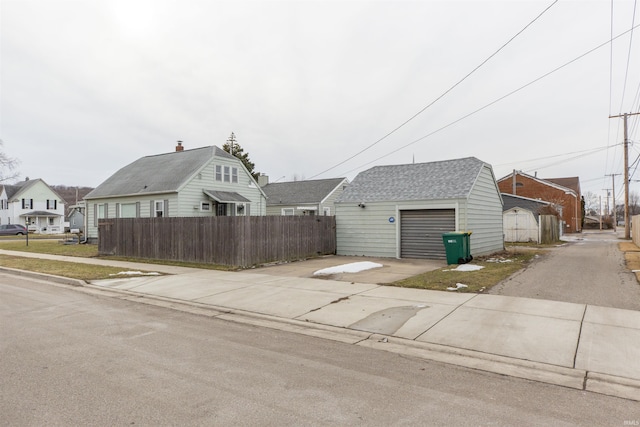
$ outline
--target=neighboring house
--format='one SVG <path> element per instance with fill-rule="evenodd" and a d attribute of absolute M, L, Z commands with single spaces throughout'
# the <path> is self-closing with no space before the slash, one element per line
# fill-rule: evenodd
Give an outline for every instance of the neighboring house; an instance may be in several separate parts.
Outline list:
<path fill-rule="evenodd" d="M 445 259 L 446 255 L 442 237 L 444 233 L 456 231 L 472 232 L 470 239 L 470 251 L 473 256 L 490 254 L 504 249 L 503 234 L 502 200 L 490 165 L 474 157 L 426 163 L 374 167 L 357 175 L 336 202 L 337 254 L 350 255 L 408 258 Z"/>
<path fill-rule="evenodd" d="M 564 232 L 571 233 L 581 232 L 582 212 L 580 186 L 578 177 L 564 178 L 543 179 L 526 174 L 520 171 L 513 171 L 515 172 L 498 180 L 498 185 L 502 193 L 512 194 L 522 196 L 533 199 L 541 199 L 562 207 L 562 221 L 564 221 Z"/>
<path fill-rule="evenodd" d="M 71 206 L 67 214 L 65 227 L 65 231 L 69 231 L 73 233 L 78 232 L 84 233 L 85 225 L 85 206 L 83 202 L 79 203 L 79 204 Z"/>
<path fill-rule="evenodd" d="M 540 217 L 541 214 L 553 214 L 556 210 L 552 203 L 504 193 L 502 193 L 502 198 L 504 203 L 503 210 L 503 219 L 505 239 L 506 242 L 532 242 L 541 243 Z"/>
<path fill-rule="evenodd" d="M 106 218 L 227 216 L 266 215 L 266 196 L 239 159 L 215 146 L 211 146 L 187 150 L 179 142 L 175 152 L 144 157 L 122 168 L 85 196 L 87 223 L 87 236 L 90 241 L 95 241 L 98 237 L 98 220 Z"/>
<path fill-rule="evenodd" d="M 0 224 L 18 224 L 25 225 L 33 233 L 53 234 L 62 232 L 65 208 L 63 199 L 48 185 L 41 179 L 27 180 L 11 185 L 4 185 L 0 194 Z"/>
<path fill-rule="evenodd" d="M 334 202 L 342 193 L 348 184 L 347 178 L 328 179 L 274 183 L 265 184 L 262 188 L 267 197 L 266 206 L 266 211 L 267 215 L 320 215 L 326 216 L 335 214 L 335 209 Z"/>

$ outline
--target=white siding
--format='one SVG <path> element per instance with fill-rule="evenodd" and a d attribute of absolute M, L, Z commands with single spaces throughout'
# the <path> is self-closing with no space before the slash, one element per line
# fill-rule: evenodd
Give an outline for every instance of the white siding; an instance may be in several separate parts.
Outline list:
<path fill-rule="evenodd" d="M 119 217 L 117 210 L 118 204 L 135 203 L 140 202 L 140 217 L 152 217 L 151 202 L 158 200 L 168 200 L 168 211 L 164 212 L 167 217 L 190 217 L 215 215 L 215 208 L 207 212 L 200 209 L 201 202 L 207 202 L 211 200 L 204 194 L 203 190 L 229 191 L 237 193 L 251 201 L 249 211 L 251 216 L 266 215 L 266 200 L 263 194 L 239 160 L 214 157 L 177 192 L 151 195 L 96 199 L 87 200 L 87 220 L 88 226 L 87 235 L 91 240 L 98 237 L 96 218 L 96 205 L 107 203 L 108 207 L 107 214 L 109 219 Z M 215 164 L 238 168 L 238 183 L 215 181 Z"/>
<path fill-rule="evenodd" d="M 319 207 L 318 215 L 324 215 L 324 209 L 325 207 L 330 209 L 330 215 L 335 215 L 335 202 L 340 195 L 344 192 L 344 188 L 348 185 L 348 182 L 345 178 L 336 189 L 323 200 L 322 199 L 321 203 Z"/>
<path fill-rule="evenodd" d="M 505 241 L 510 242 L 534 242 L 539 243 L 539 229 L 538 224 L 534 215 L 531 211 L 516 207 L 504 212 L 503 217 Z"/>
<path fill-rule="evenodd" d="M 359 207 L 354 203 L 340 203 L 336 205 L 336 227 L 337 255 L 352 255 L 386 257 L 397 257 L 397 221 L 393 223 L 388 222 L 390 217 L 396 217 L 396 205 L 385 203 L 368 203 L 364 209 Z"/>
<path fill-rule="evenodd" d="M 204 212 L 200 211 L 200 204 L 210 200 L 203 192 L 203 190 L 212 190 L 234 192 L 250 200 L 250 215 L 255 216 L 266 215 L 266 199 L 240 161 L 236 161 L 224 158 L 215 157 L 181 189 L 179 195 L 179 204 L 180 208 L 177 216 L 187 217 L 200 216 L 210 216 L 215 214 L 215 211 L 209 212 Z M 238 168 L 238 183 L 219 181 L 215 180 L 215 165 L 234 167 Z"/>
<path fill-rule="evenodd" d="M 491 169 L 487 166 L 484 166 L 473 187 L 467 203 L 467 218 L 466 228 L 459 231 L 471 231 L 470 246 L 472 256 L 487 255 L 504 249 L 503 226 L 502 200 Z"/>
<path fill-rule="evenodd" d="M 428 202 L 423 201 L 393 202 L 378 202 L 366 203 L 364 209 L 359 207 L 354 203 L 336 203 L 336 227 L 337 255 L 351 255 L 385 257 L 397 258 L 400 254 L 400 211 L 415 209 L 456 209 L 456 224 L 460 224 L 464 219 L 464 209 L 459 209 L 463 201 L 455 200 L 437 200 Z M 393 218 L 394 222 L 390 222 L 389 218 Z"/>

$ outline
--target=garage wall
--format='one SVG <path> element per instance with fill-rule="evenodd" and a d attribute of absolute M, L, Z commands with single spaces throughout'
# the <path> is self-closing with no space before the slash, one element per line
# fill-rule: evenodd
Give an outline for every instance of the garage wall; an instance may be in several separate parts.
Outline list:
<path fill-rule="evenodd" d="M 470 242 L 471 254 L 474 256 L 486 255 L 500 251 L 504 249 L 502 199 L 494 177 L 491 168 L 485 165 L 478 177 L 470 193 L 467 204 L 467 222 L 460 231 L 472 231 Z"/>
<path fill-rule="evenodd" d="M 434 202 L 412 201 L 399 203 L 393 202 L 377 202 L 365 203 L 365 208 L 360 208 L 354 203 L 336 203 L 336 233 L 337 255 L 371 256 L 399 258 L 401 245 L 400 225 L 401 211 L 406 210 L 439 209 L 456 209 L 456 226 L 465 220 L 464 211 L 459 205 L 465 201 L 455 200 L 439 200 Z M 453 229 L 448 231 L 459 231 Z"/>
<path fill-rule="evenodd" d="M 366 203 L 364 208 L 358 207 L 356 203 L 336 203 L 336 242 L 338 255 L 374 256 L 379 257 L 397 257 L 396 237 L 397 233 L 396 206 L 388 203 Z M 393 217 L 394 223 L 388 220 Z"/>

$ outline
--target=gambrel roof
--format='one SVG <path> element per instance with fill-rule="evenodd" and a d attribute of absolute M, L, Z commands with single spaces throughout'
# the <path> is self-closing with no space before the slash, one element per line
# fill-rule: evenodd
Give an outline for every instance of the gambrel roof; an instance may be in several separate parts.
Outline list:
<path fill-rule="evenodd" d="M 87 199 L 94 199 L 99 198 L 176 192 L 191 178 L 200 170 L 209 163 L 214 156 L 239 161 L 236 157 L 215 146 L 209 146 L 200 148 L 143 157 L 122 168 L 84 197 Z"/>
<path fill-rule="evenodd" d="M 261 188 L 267 196 L 267 206 L 280 205 L 311 204 L 319 204 L 341 185 L 346 182 L 346 178 L 334 178 L 330 179 L 312 180 L 275 183 L 270 183 Z"/>
<path fill-rule="evenodd" d="M 355 178 L 339 198 L 337 202 L 361 202 L 459 199 L 468 197 L 475 183 L 483 168 L 489 165 L 474 157 L 425 163 L 383 166 L 377 166 L 360 173 Z"/>

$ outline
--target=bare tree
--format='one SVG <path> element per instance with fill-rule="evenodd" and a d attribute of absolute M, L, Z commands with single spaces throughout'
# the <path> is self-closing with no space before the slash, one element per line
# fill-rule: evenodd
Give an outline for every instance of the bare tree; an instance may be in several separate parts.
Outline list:
<path fill-rule="evenodd" d="M 0 182 L 4 182 L 16 179 L 20 174 L 15 170 L 19 162 L 17 159 L 9 157 L 2 149 L 3 145 L 3 142 L 0 138 Z"/>
<path fill-rule="evenodd" d="M 588 191 L 583 196 L 585 203 L 585 211 L 587 215 L 595 216 L 600 214 L 600 203 L 599 196 L 592 192 Z"/>

